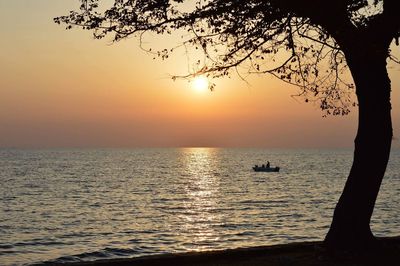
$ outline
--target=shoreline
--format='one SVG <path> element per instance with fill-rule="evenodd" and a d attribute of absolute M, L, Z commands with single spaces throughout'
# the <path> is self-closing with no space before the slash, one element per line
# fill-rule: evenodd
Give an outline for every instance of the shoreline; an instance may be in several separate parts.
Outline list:
<path fill-rule="evenodd" d="M 224 266 L 265 265 L 273 266 L 278 265 L 345 265 L 349 266 L 356 265 L 400 265 L 400 236 L 394 237 L 383 237 L 377 238 L 382 242 L 383 246 L 382 250 L 378 252 L 370 252 L 365 255 L 355 255 L 343 254 L 336 256 L 330 256 L 324 253 L 321 241 L 313 242 L 298 242 L 278 245 L 231 249 L 216 251 L 208 251 L 179 253 L 175 253 L 156 255 L 151 255 L 133 258 L 109 259 L 86 262 L 60 263 L 51 263 L 51 265 L 89 266 L 106 265 L 119 266 L 132 265 L 136 266 L 171 265 L 220 265 Z"/>

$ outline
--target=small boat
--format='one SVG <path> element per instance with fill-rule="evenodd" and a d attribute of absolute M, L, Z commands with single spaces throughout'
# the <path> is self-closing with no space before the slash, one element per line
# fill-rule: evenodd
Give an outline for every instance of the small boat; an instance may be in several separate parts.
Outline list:
<path fill-rule="evenodd" d="M 280 168 L 281 167 L 273 167 L 259 166 L 255 165 L 253 168 L 254 171 L 257 172 L 279 172 Z"/>

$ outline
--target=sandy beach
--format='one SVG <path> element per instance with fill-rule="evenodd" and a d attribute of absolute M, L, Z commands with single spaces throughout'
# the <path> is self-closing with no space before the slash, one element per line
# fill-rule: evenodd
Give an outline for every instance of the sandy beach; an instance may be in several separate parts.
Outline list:
<path fill-rule="evenodd" d="M 103 260 L 91 262 L 72 263 L 68 265 L 113 265 L 117 266 L 128 265 L 192 265 L 196 266 L 199 265 L 230 265 L 234 266 L 261 265 L 275 266 L 294 265 L 344 265 L 348 266 L 363 265 L 400 265 L 400 236 L 396 237 L 380 238 L 384 248 L 378 252 L 370 252 L 367 254 L 339 254 L 334 256 L 324 253 L 321 242 L 306 242 L 281 245 L 255 247 L 249 248 L 242 248 L 219 251 L 197 252 L 148 256 L 128 259 Z"/>

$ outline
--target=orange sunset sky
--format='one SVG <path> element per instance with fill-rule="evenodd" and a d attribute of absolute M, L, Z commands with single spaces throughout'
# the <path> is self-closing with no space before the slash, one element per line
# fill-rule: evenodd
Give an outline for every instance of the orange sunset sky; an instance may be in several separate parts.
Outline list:
<path fill-rule="evenodd" d="M 357 110 L 353 108 L 350 116 L 322 118 L 323 113 L 314 104 L 305 104 L 301 98 L 296 100 L 289 96 L 297 93 L 297 89 L 269 76 L 247 76 L 248 84 L 235 77 L 216 80 L 216 91 L 196 90 L 190 82 L 184 80 L 172 81 L 169 77 L 174 74 L 186 74 L 190 65 L 183 51 L 179 51 L 167 61 L 155 60 L 140 49 L 138 39 L 132 38 L 111 45 L 109 39 L 94 40 L 90 32 L 77 29 L 66 31 L 64 26 L 54 24 L 52 19 L 57 16 L 64 15 L 78 6 L 78 0 L 24 0 L 14 1 L 0 0 L 0 147 L 41 148 L 64 147 L 170 147 L 197 146 L 288 148 L 352 147 L 357 125 Z M 393 124 L 395 137 L 400 139 L 400 101 L 399 97 L 400 77 L 400 65 L 389 64 L 392 83 Z M 161 38 L 154 38 L 155 46 L 159 46 Z M 395 139 L 393 146 L 399 147 L 399 140 Z M 174 42 L 173 38 L 167 37 L 165 42 Z M 395 50 L 400 51 L 400 47 L 392 46 Z"/>

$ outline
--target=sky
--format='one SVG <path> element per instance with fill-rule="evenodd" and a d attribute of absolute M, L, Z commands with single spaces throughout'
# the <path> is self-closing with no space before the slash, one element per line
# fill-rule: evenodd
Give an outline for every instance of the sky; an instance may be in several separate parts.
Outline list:
<path fill-rule="evenodd" d="M 112 44 L 109 39 L 94 40 L 90 32 L 77 29 L 66 31 L 65 27 L 53 23 L 54 17 L 66 14 L 78 6 L 78 0 L 0 0 L 0 147 L 33 148 L 60 148 L 71 147 L 94 148 L 100 147 L 121 148 L 150 147 L 251 147 L 274 148 L 352 148 L 357 128 L 357 110 L 353 109 L 349 116 L 324 118 L 318 107 L 290 96 L 297 93 L 297 89 L 267 75 L 249 76 L 246 83 L 237 77 L 218 79 L 215 91 L 198 90 L 187 80 L 172 81 L 171 75 L 187 73 L 190 66 L 184 53 L 179 52 L 166 61 L 156 60 L 139 48 L 139 39 L 132 38 Z M 389 71 L 392 82 L 392 94 L 394 137 L 393 147 L 399 147 L 400 117 L 400 66 L 391 64 Z M 163 38 L 154 38 L 154 46 L 163 44 Z"/>

